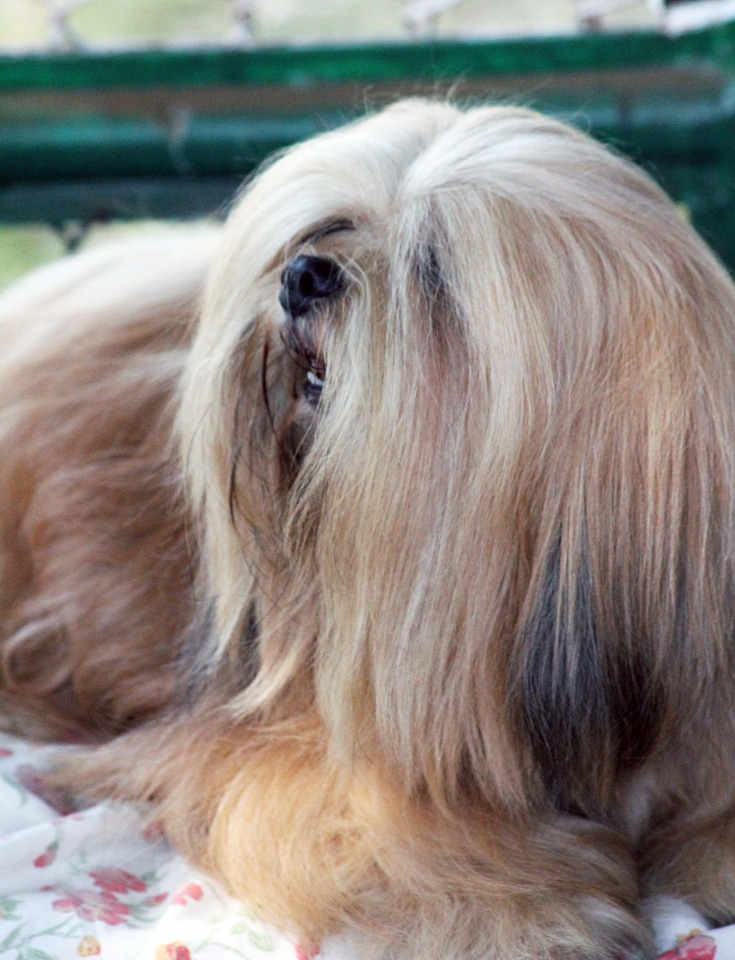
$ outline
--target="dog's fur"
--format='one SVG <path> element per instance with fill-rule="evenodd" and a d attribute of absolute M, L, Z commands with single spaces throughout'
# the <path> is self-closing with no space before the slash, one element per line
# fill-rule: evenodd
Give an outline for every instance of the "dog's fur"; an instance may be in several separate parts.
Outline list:
<path fill-rule="evenodd" d="M 644 173 L 576 131 L 528 111 L 410 101 L 295 148 L 262 172 L 240 198 L 222 233 L 135 244 L 78 256 L 5 294 L 0 363 L 0 558 L 5 712 L 32 732 L 111 741 L 80 753 L 61 776 L 89 794 L 148 801 L 179 849 L 283 929 L 310 943 L 347 928 L 355 955 L 406 960 L 613 960 L 634 946 L 653 949 L 637 913 L 641 895 L 683 895 L 714 922 L 735 917 L 735 288 L 674 206 Z M 339 267 L 340 283 L 297 313 L 284 289 L 297 256 L 324 257 Z"/>

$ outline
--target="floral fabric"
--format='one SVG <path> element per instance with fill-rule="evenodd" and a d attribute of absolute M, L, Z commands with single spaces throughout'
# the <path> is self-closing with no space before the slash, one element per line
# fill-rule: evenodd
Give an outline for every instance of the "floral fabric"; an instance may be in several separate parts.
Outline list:
<path fill-rule="evenodd" d="M 76 960 L 80 957 L 99 957 L 103 960 L 325 960 L 352 960 L 347 943 L 325 945 L 321 953 L 297 945 L 262 925 L 247 908 L 227 896 L 217 885 L 188 866 L 154 830 L 145 831 L 132 808 L 98 805 L 77 813 L 67 808 L 62 798 L 44 791 L 40 773 L 51 750 L 0 733 L 0 960 Z M 707 931 L 703 920 L 682 902 L 661 898 L 649 904 L 649 916 L 663 960 L 735 960 L 735 926 Z"/>
<path fill-rule="evenodd" d="M 155 831 L 144 831 L 133 809 L 98 805 L 77 813 L 65 807 L 62 798 L 45 792 L 39 775 L 50 750 L 0 734 L 0 960 L 76 960 L 80 957 L 98 957 L 109 960 L 310 960 L 309 952 L 263 926 L 248 910 L 225 894 L 218 886 L 188 866 Z"/>

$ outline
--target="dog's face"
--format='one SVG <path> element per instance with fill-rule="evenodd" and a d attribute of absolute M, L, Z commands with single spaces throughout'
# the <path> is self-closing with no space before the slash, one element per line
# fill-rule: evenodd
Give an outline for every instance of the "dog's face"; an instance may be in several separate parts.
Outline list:
<path fill-rule="evenodd" d="M 731 464 L 711 447 L 723 412 L 700 391 L 701 370 L 721 363 L 697 317 L 723 315 L 725 279 L 688 226 L 649 178 L 582 135 L 530 112 L 495 107 L 463 113 L 445 105 L 410 102 L 294 149 L 260 175 L 234 209 L 209 290 L 185 385 L 181 421 L 192 488 L 203 509 L 206 561 L 222 649 L 258 632 L 256 675 L 237 703 L 288 715 L 292 703 L 315 702 L 337 749 L 379 756 L 407 782 L 444 794 L 465 786 L 515 802 L 546 786 L 563 804 L 596 806 L 619 773 L 640 760 L 660 735 L 676 699 L 657 685 L 658 664 L 687 619 L 702 620 L 702 578 L 720 550 L 705 534 L 721 506 L 682 495 L 703 457 L 723 479 Z M 709 597 L 708 630 L 718 631 L 726 613 L 718 598 Z M 686 570 L 680 556 L 694 545 Z"/>

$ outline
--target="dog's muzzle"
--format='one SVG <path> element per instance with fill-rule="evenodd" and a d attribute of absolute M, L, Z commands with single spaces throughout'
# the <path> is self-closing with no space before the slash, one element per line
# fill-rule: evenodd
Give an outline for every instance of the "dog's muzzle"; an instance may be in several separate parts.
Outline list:
<path fill-rule="evenodd" d="M 333 296 L 341 291 L 345 285 L 341 269 L 335 261 L 328 258 L 308 255 L 299 255 L 288 263 L 281 276 L 281 288 L 279 294 L 279 301 L 283 309 L 291 319 L 295 320 L 309 312 L 316 302 Z"/>

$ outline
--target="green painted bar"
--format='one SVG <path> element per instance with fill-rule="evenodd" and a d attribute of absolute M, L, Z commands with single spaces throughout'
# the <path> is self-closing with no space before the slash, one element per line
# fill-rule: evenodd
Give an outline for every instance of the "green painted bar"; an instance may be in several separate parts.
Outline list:
<path fill-rule="evenodd" d="M 673 38 L 651 32 L 607 33 L 494 41 L 467 40 L 240 49 L 233 48 L 153 49 L 0 55 L 0 222 L 63 222 L 71 219 L 197 216 L 222 209 L 237 183 L 271 153 L 400 95 L 453 91 L 459 99 L 512 101 L 531 105 L 576 124 L 630 154 L 656 175 L 672 196 L 687 206 L 697 227 L 735 270 L 735 22 Z"/>
<path fill-rule="evenodd" d="M 475 40 L 265 48 L 249 49 L 215 48 L 177 49 L 145 49 L 122 52 L 89 51 L 52 55 L 0 56 L 0 90 L 108 88 L 127 86 L 242 84 L 283 84 L 297 87 L 335 83 L 361 83 L 432 78 L 450 80 L 460 77 L 482 77 L 612 68 L 639 67 L 707 61 L 731 66 L 735 65 L 735 25 L 729 24 L 672 38 L 652 32 L 603 33 L 489 41 Z"/>
<path fill-rule="evenodd" d="M 0 221 L 11 224 L 46 222 L 59 226 L 77 220 L 84 222 L 105 222 L 110 219 L 136 220 L 141 219 L 186 219 L 194 217 L 220 216 L 225 213 L 242 179 L 238 177 L 224 177 L 201 179 L 190 177 L 176 178 L 127 178 L 65 181 L 43 180 L 32 183 L 10 185 L 0 192 Z"/>
<path fill-rule="evenodd" d="M 55 121 L 51 119 L 22 124 L 0 124 L 0 184 L 11 182 L 89 177 L 93 179 L 117 176 L 125 177 L 245 175 L 273 151 L 319 132 L 325 126 L 310 118 L 195 117 L 176 135 L 163 123 L 151 118 L 115 118 L 100 116 L 73 120 Z"/>

